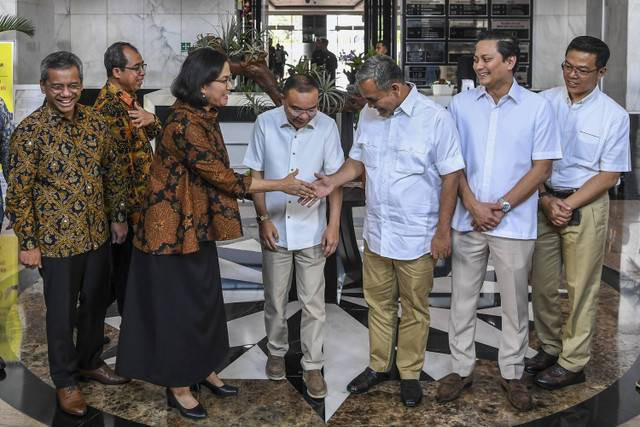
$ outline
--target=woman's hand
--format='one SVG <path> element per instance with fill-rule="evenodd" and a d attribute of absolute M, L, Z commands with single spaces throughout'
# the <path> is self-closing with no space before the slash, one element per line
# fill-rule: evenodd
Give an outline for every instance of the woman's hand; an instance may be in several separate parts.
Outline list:
<path fill-rule="evenodd" d="M 296 170 L 287 175 L 285 178 L 280 180 L 280 190 L 286 193 L 294 196 L 303 197 L 315 197 L 314 189 L 312 185 L 304 181 L 299 180 L 295 178 L 299 171 L 297 168 Z"/>

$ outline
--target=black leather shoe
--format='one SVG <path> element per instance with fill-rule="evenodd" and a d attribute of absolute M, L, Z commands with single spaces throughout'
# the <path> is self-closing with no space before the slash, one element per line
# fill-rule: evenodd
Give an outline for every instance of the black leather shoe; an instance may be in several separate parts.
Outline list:
<path fill-rule="evenodd" d="M 221 397 L 226 397 L 233 396 L 238 394 L 238 388 L 227 384 L 225 384 L 221 387 L 216 386 L 205 379 L 205 380 L 200 382 L 199 385 L 203 386 L 211 391 L 215 395 Z"/>
<path fill-rule="evenodd" d="M 350 382 L 347 386 L 347 390 L 352 393 L 357 394 L 363 393 L 367 391 L 373 386 L 389 379 L 388 373 L 382 372 L 377 372 L 372 370 L 372 369 L 368 367 Z"/>
<path fill-rule="evenodd" d="M 188 409 L 182 406 L 176 398 L 169 388 L 166 388 L 167 403 L 170 408 L 177 408 L 182 416 L 192 419 L 203 419 L 207 417 L 207 413 L 203 406 L 199 402 L 194 408 Z"/>
<path fill-rule="evenodd" d="M 552 390 L 561 388 L 570 385 L 581 383 L 585 381 L 585 376 L 584 371 L 574 372 L 569 371 L 557 364 L 554 364 L 553 366 L 537 374 L 534 380 L 535 384 L 545 389 Z"/>
<path fill-rule="evenodd" d="M 535 375 L 539 372 L 544 370 L 554 365 L 558 361 L 558 356 L 553 356 L 547 353 L 541 348 L 535 356 L 530 359 L 525 360 L 525 372 L 531 375 Z"/>
<path fill-rule="evenodd" d="M 418 380 L 410 379 L 405 380 L 401 380 L 400 384 L 401 388 L 401 398 L 404 405 L 408 407 L 414 407 L 420 403 L 423 395 L 420 383 Z"/>

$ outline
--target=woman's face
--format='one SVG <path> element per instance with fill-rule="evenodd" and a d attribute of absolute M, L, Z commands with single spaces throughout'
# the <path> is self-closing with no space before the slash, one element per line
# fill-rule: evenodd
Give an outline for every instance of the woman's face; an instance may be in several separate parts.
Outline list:
<path fill-rule="evenodd" d="M 210 107 L 221 107 L 226 105 L 228 101 L 228 95 L 232 86 L 231 76 L 229 64 L 226 61 L 218 78 L 205 85 L 200 89 L 207 102 Z"/>

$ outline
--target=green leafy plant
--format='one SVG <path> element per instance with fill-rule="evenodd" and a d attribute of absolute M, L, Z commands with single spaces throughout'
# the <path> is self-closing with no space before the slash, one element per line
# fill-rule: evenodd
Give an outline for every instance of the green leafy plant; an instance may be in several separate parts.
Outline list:
<path fill-rule="evenodd" d="M 262 113 L 275 107 L 274 104 L 259 94 L 253 93 L 244 93 L 245 102 L 240 109 L 246 111 L 248 110 L 257 116 Z"/>
<path fill-rule="evenodd" d="M 0 15 L 0 33 L 8 31 L 15 31 L 23 33 L 32 37 L 35 33 L 35 29 L 32 23 L 29 19 L 12 15 Z"/>
<path fill-rule="evenodd" d="M 319 88 L 318 105 L 319 110 L 330 115 L 341 111 L 345 102 L 345 93 L 337 89 L 335 79 L 332 79 L 329 74 L 322 70 L 314 70 L 311 72 L 311 76 L 317 83 Z"/>

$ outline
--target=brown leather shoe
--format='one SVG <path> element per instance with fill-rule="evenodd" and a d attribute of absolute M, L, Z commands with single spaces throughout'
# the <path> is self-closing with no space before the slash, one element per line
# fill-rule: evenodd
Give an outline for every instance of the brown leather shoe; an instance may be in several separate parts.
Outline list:
<path fill-rule="evenodd" d="M 540 348 L 537 354 L 533 358 L 525 360 L 525 372 L 531 375 L 535 375 L 539 372 L 544 370 L 553 365 L 557 362 L 559 356 L 554 356 L 547 353 L 541 348 Z"/>
<path fill-rule="evenodd" d="M 325 381 L 322 375 L 321 370 L 317 369 L 318 370 L 305 370 L 303 373 L 303 381 L 306 386 L 309 396 L 315 399 L 324 399 L 327 395 L 327 386 Z"/>
<path fill-rule="evenodd" d="M 584 371 L 574 372 L 567 370 L 558 364 L 554 364 L 554 365 L 543 371 L 537 374 L 534 381 L 536 385 L 549 390 L 558 389 L 570 385 L 581 383 L 585 381 L 585 376 Z"/>
<path fill-rule="evenodd" d="M 456 373 L 451 373 L 440 380 L 437 392 L 437 401 L 441 403 L 451 401 L 456 399 L 460 396 L 463 389 L 471 386 L 473 381 L 472 374 L 466 377 L 462 377 Z"/>
<path fill-rule="evenodd" d="M 82 394 L 77 386 L 68 386 L 70 387 L 58 388 L 57 387 L 56 392 L 58 404 L 61 410 L 68 414 L 75 416 L 84 416 L 87 412 L 87 406 Z"/>
<path fill-rule="evenodd" d="M 81 380 L 94 380 L 106 385 L 118 385 L 127 383 L 131 381 L 130 378 L 123 377 L 116 374 L 113 369 L 112 369 L 103 363 L 99 368 L 92 370 L 84 370 L 80 369 L 78 370 Z"/>
<path fill-rule="evenodd" d="M 500 382 L 508 400 L 517 410 L 526 411 L 533 409 L 533 401 L 524 381 L 521 379 L 513 379 L 509 380 L 502 378 Z"/>
<path fill-rule="evenodd" d="M 268 358 L 265 369 L 266 374 L 269 379 L 275 381 L 284 380 L 286 377 L 286 370 L 284 357 L 278 356 L 273 355 L 269 353 Z"/>

